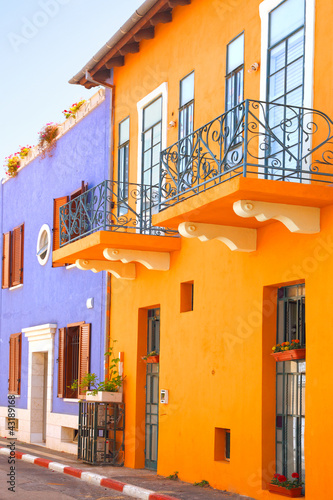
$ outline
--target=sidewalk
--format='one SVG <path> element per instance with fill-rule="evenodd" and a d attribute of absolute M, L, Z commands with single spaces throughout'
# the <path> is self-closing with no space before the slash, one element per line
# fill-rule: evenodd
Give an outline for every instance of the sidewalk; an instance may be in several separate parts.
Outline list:
<path fill-rule="evenodd" d="M 17 459 L 27 461 L 36 465 L 74 476 L 79 479 L 118 491 L 133 498 L 149 500 L 254 500 L 247 497 L 217 490 L 210 488 L 196 486 L 179 480 L 174 481 L 157 475 L 153 472 L 145 469 L 131 469 L 124 467 L 100 467 L 82 463 L 73 455 L 52 450 L 45 447 L 16 441 L 15 451 Z M 9 439 L 0 438 L 0 456 L 8 455 L 10 450 L 7 446 Z"/>

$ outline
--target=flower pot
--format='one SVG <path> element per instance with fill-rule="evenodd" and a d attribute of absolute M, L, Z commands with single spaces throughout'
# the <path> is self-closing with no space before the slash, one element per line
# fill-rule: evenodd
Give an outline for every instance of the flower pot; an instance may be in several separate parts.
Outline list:
<path fill-rule="evenodd" d="M 289 489 L 288 489 L 284 487 L 273 484 L 269 484 L 268 487 L 269 492 L 281 495 L 282 496 L 290 497 L 294 498 L 298 498 L 302 496 L 302 488 L 301 486 L 297 488 Z"/>
<path fill-rule="evenodd" d="M 86 392 L 86 401 L 95 402 L 110 402 L 121 403 L 123 400 L 123 393 L 121 392 L 114 392 L 100 391 L 95 395 L 94 395 L 90 392 Z"/>
<path fill-rule="evenodd" d="M 271 353 L 271 354 L 275 359 L 275 361 L 281 361 L 298 360 L 305 359 L 306 348 L 302 348 L 300 349 L 294 349 L 275 353 Z"/>
<path fill-rule="evenodd" d="M 155 356 L 149 356 L 147 359 L 143 360 L 147 363 L 159 363 L 159 355 L 153 355 Z"/>

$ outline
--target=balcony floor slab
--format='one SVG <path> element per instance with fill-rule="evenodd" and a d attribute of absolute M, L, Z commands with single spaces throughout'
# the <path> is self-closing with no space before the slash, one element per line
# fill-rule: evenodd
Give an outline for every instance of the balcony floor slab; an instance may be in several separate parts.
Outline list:
<path fill-rule="evenodd" d="M 160 236 L 135 233 L 110 231 L 98 231 L 68 244 L 53 252 L 53 263 L 70 264 L 75 263 L 77 259 L 93 260 L 106 260 L 103 254 L 104 248 L 118 248 L 144 251 L 169 252 L 181 249 L 181 239 L 177 237 Z"/>
<path fill-rule="evenodd" d="M 233 207 L 234 202 L 241 200 L 250 200 L 321 208 L 333 204 L 333 184 L 313 183 L 299 183 L 271 180 L 259 178 L 238 176 L 175 204 L 154 215 L 152 221 L 154 226 L 165 226 L 171 228 L 177 228 L 183 222 L 196 222 L 210 224 L 228 225 L 238 227 L 258 228 L 277 221 L 271 220 L 260 222 L 254 218 L 244 219 L 235 214 Z"/>

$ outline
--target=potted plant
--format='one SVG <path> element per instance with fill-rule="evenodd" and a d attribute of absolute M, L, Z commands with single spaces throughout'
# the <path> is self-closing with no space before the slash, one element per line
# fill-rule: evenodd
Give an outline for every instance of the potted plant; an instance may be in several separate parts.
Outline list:
<path fill-rule="evenodd" d="M 281 361 L 296 360 L 305 359 L 306 349 L 301 345 L 299 340 L 295 339 L 290 342 L 284 342 L 281 344 L 276 344 L 272 349 L 273 353 L 270 354 L 275 358 L 275 361 Z"/>
<path fill-rule="evenodd" d="M 81 99 L 79 102 L 73 103 L 69 110 L 64 110 L 63 113 L 64 114 L 66 119 L 70 118 L 71 117 L 75 119 L 76 118 L 76 114 L 77 112 L 80 108 L 86 101 L 87 100 Z"/>
<path fill-rule="evenodd" d="M 294 498 L 298 498 L 302 496 L 302 487 L 303 483 L 300 481 L 298 473 L 294 472 L 292 475 L 293 480 L 289 480 L 283 475 L 275 474 L 268 487 L 268 490 L 273 493 L 276 493 L 280 495 Z"/>
<path fill-rule="evenodd" d="M 3 165 L 6 167 L 6 175 L 9 177 L 15 177 L 17 174 L 17 172 L 20 167 L 20 158 L 17 153 L 14 156 L 13 154 L 8 157 L 6 157 L 7 162 Z"/>
<path fill-rule="evenodd" d="M 39 133 L 39 139 L 38 146 L 41 153 L 41 157 L 44 158 L 46 154 L 52 158 L 54 150 L 56 146 L 56 140 L 58 133 L 58 124 L 50 122 L 43 127 Z"/>
<path fill-rule="evenodd" d="M 145 356 L 141 357 L 143 358 L 141 359 L 147 363 L 159 363 L 159 355 L 157 351 L 151 351 L 150 353 Z"/>
<path fill-rule="evenodd" d="M 87 401 L 110 402 L 122 402 L 123 398 L 123 393 L 119 391 L 124 379 L 124 377 L 118 373 L 117 364 L 121 359 L 114 357 L 113 351 L 115 346 L 110 346 L 109 350 L 105 354 L 109 359 L 108 379 L 104 381 L 100 381 L 95 373 L 87 373 L 82 379 L 80 385 L 77 379 L 71 386 L 71 389 L 76 389 L 79 387 L 83 393 L 85 393 Z M 116 341 L 113 341 L 114 344 Z"/>

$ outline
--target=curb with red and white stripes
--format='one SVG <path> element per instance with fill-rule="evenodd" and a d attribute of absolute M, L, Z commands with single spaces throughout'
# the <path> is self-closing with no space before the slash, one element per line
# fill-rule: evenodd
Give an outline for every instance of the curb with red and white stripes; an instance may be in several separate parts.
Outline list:
<path fill-rule="evenodd" d="M 80 469 L 72 467 L 56 462 L 44 458 L 40 458 L 32 455 L 16 451 L 14 452 L 8 448 L 0 447 L 0 454 L 27 462 L 44 467 L 53 471 L 63 473 L 80 479 L 89 483 L 108 488 L 120 492 L 125 495 L 139 499 L 146 500 L 180 500 L 178 498 L 162 494 L 136 486 L 128 484 L 90 472 L 86 472 Z"/>

